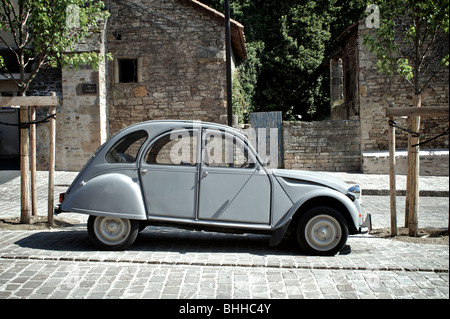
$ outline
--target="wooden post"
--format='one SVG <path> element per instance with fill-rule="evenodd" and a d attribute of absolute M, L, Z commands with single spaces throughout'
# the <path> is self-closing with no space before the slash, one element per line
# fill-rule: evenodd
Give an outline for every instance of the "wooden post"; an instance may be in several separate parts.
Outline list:
<path fill-rule="evenodd" d="M 407 165 L 406 186 L 405 207 L 405 222 L 404 227 L 407 228 L 409 227 L 409 223 L 410 199 L 409 195 L 411 191 L 411 156 L 410 152 L 412 143 L 411 142 L 411 135 L 408 135 L 408 146 L 407 161 Z"/>
<path fill-rule="evenodd" d="M 420 169 L 419 146 L 411 146 L 419 143 L 419 138 L 410 135 L 408 141 L 408 165 L 407 188 L 405 218 L 405 223 L 409 229 L 409 236 L 417 236 L 418 230 L 418 219 L 419 197 L 419 181 Z M 418 132 L 420 128 L 420 117 L 448 117 L 449 113 L 449 109 L 448 106 L 444 107 L 434 106 L 436 107 L 421 107 L 421 102 L 420 95 L 416 95 L 414 102 L 415 107 L 386 108 L 386 117 L 390 118 L 404 116 L 409 116 L 410 131 Z"/>
<path fill-rule="evenodd" d="M 31 202 L 32 216 L 37 216 L 37 205 L 36 182 L 36 125 L 30 125 L 30 155 L 31 177 Z M 30 105 L 30 121 L 36 120 L 36 107 Z"/>
<path fill-rule="evenodd" d="M 389 148 L 390 170 L 390 206 L 391 228 L 391 236 L 393 237 L 397 236 L 397 217 L 396 213 L 397 209 L 396 204 L 396 183 L 395 164 L 396 160 L 395 158 L 396 140 L 395 131 L 395 127 L 389 125 Z M 391 103 L 388 107 L 393 107 L 395 103 Z M 388 118 L 393 121 L 393 117 Z"/>
<path fill-rule="evenodd" d="M 20 127 L 20 162 L 21 184 L 21 208 L 20 223 L 25 224 L 30 224 L 30 209 L 29 196 L 30 198 L 29 189 L 30 185 L 29 172 L 29 132 L 28 127 Z M 20 122 L 28 122 L 28 106 L 20 106 Z"/>
<path fill-rule="evenodd" d="M 20 223 L 25 224 L 30 224 L 30 139 L 28 127 L 20 127 L 20 160 L 21 182 L 21 208 Z M 51 93 L 52 96 L 28 97 L 24 96 L 16 97 L 0 97 L 0 106 L 9 106 L 16 107 L 20 106 L 20 122 L 24 123 L 29 121 L 29 107 L 48 107 L 51 114 L 55 114 L 55 109 L 58 104 L 58 99 L 55 93 Z M 55 119 L 50 119 L 50 133 L 49 186 L 49 223 L 53 224 L 54 181 L 55 159 L 55 148 L 56 130 Z M 34 118 L 34 114 L 30 117 Z M 34 150 L 36 146 L 32 146 Z"/>
<path fill-rule="evenodd" d="M 55 151 L 56 129 L 56 121 L 54 117 L 50 117 L 49 136 L 49 141 L 50 139 L 49 148 L 50 152 L 49 157 L 49 165 L 48 200 L 48 223 L 53 226 L 54 219 L 53 221 L 54 201 L 54 183 L 55 161 Z M 50 115 L 54 114 L 56 110 L 56 106 L 49 106 L 49 113 Z M 51 94 L 52 98 L 56 96 L 56 92 L 52 92 Z"/>
<path fill-rule="evenodd" d="M 419 181 L 420 169 L 419 146 L 411 146 L 419 143 L 419 138 L 417 137 L 411 136 L 411 142 L 409 154 L 411 155 L 410 167 L 411 171 L 411 177 L 409 199 L 409 236 L 413 237 L 417 237 L 418 229 L 418 219 L 419 197 Z M 418 116 L 411 119 L 411 130 L 418 133 L 420 126 L 420 117 Z"/>

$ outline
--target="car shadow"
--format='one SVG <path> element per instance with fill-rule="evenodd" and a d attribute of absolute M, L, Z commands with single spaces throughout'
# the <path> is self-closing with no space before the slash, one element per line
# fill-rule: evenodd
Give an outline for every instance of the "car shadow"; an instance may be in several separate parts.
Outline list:
<path fill-rule="evenodd" d="M 129 252 L 166 252 L 183 254 L 196 252 L 199 253 L 205 253 L 209 252 L 214 253 L 245 253 L 258 256 L 276 255 L 281 256 L 283 255 L 290 256 L 308 255 L 290 238 L 285 238 L 278 246 L 272 247 L 269 244 L 270 236 L 266 235 L 248 234 L 234 234 L 183 230 L 166 227 L 148 227 L 139 234 L 135 242 L 126 250 Z M 68 252 L 99 252 L 98 248 L 91 243 L 87 231 L 79 230 L 66 230 L 62 231 L 45 231 L 34 233 L 15 242 L 20 247 L 36 250 Z M 345 255 L 351 252 L 350 246 L 346 245 L 339 255 Z"/>

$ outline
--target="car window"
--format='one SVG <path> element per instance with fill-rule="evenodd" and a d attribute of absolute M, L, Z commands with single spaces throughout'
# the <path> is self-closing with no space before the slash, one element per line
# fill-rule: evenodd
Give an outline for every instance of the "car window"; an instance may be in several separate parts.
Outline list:
<path fill-rule="evenodd" d="M 255 160 L 248 148 L 248 147 L 240 138 L 224 132 L 214 130 L 210 130 L 205 133 L 204 138 L 203 160 L 205 165 L 211 167 L 222 167 L 245 168 L 255 168 Z"/>
<path fill-rule="evenodd" d="M 121 139 L 116 143 L 111 148 L 106 155 L 106 161 L 110 163 L 134 163 L 136 160 L 139 151 L 141 147 L 146 140 L 148 136 L 146 131 L 141 130 L 129 134 Z"/>
<path fill-rule="evenodd" d="M 186 130 L 175 130 L 160 137 L 152 144 L 145 157 L 147 164 L 166 165 L 176 165 L 195 166 L 197 162 L 197 135 L 195 132 Z"/>

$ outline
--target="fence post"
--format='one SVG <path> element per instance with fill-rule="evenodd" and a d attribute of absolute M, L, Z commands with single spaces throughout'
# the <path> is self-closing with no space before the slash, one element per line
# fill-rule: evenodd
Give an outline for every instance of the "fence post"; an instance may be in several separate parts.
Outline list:
<path fill-rule="evenodd" d="M 20 162 L 21 184 L 21 210 L 20 223 L 25 224 L 30 224 L 30 207 L 29 196 L 30 198 L 29 189 L 30 185 L 29 172 L 30 165 L 29 160 L 29 131 L 28 127 L 24 126 L 24 127 L 20 126 Z M 24 123 L 28 122 L 28 106 L 20 106 L 20 122 Z"/>
<path fill-rule="evenodd" d="M 31 177 L 31 202 L 32 216 L 37 216 L 37 205 L 36 182 L 36 125 L 30 125 L 30 155 Z M 36 107 L 30 105 L 30 122 L 36 121 Z"/>
<path fill-rule="evenodd" d="M 53 221 L 54 199 L 54 183 L 55 161 L 55 151 L 56 129 L 56 121 L 55 117 L 50 117 L 49 134 L 49 153 L 50 151 L 49 158 L 49 174 L 48 197 L 48 223 L 53 226 L 54 219 Z M 49 106 L 49 115 L 55 114 L 56 106 L 51 105 L 53 106 Z M 56 92 L 51 92 L 51 96 L 56 96 Z"/>
<path fill-rule="evenodd" d="M 396 184 L 395 161 L 396 163 L 395 154 L 396 144 L 395 127 L 389 124 L 389 142 L 390 176 L 390 206 L 391 228 L 391 237 L 397 236 L 397 220 L 396 209 L 397 211 L 396 204 Z M 390 103 L 389 107 L 393 107 L 395 103 Z M 393 117 L 389 117 L 389 121 L 393 121 Z"/>

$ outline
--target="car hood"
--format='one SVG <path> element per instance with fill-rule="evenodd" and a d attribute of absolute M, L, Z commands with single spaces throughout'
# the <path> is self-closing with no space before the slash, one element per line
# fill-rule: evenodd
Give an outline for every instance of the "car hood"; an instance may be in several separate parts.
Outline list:
<path fill-rule="evenodd" d="M 346 195 L 348 188 L 351 186 L 339 179 L 327 174 L 307 171 L 278 169 L 274 169 L 270 171 L 277 177 L 288 179 L 291 179 L 317 184 L 334 189 Z"/>

